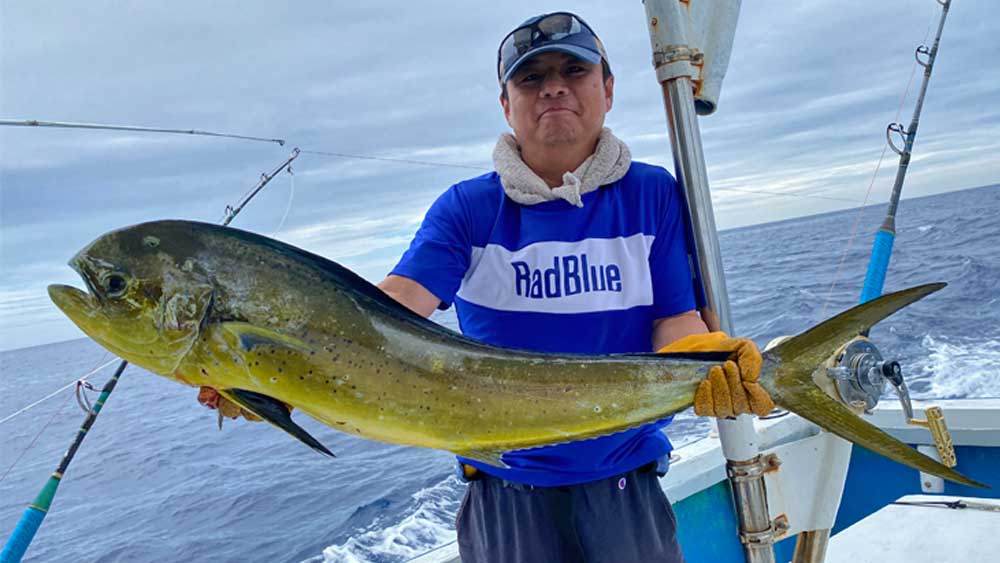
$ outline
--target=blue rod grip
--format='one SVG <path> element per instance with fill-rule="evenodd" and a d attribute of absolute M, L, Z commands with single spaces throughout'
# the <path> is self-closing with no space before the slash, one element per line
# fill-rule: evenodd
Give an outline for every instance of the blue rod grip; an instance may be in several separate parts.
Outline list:
<path fill-rule="evenodd" d="M 0 563 L 19 563 L 23 557 L 33 538 L 47 513 L 34 506 L 29 506 L 26 510 L 0 553 Z"/>
<path fill-rule="evenodd" d="M 876 234 L 871 256 L 860 300 L 862 304 L 878 297 L 882 294 L 882 290 L 894 243 L 895 234 L 887 230 L 880 230 Z"/>

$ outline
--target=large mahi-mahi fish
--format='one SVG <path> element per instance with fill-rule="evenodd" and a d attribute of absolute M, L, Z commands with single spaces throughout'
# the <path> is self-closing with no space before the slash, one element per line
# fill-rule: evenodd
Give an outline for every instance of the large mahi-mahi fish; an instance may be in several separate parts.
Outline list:
<path fill-rule="evenodd" d="M 446 450 L 498 466 L 503 452 L 602 436 L 667 417 L 691 406 L 697 385 L 724 356 L 655 354 L 564 355 L 502 349 L 469 339 L 418 316 L 357 275 L 335 263 L 278 241 L 235 229 L 188 221 L 155 221 L 107 233 L 80 251 L 69 263 L 83 278 L 90 292 L 59 284 L 48 287 L 52 300 L 83 331 L 113 353 L 152 372 L 194 386 L 207 386 L 322 452 L 331 453 L 290 419 L 289 405 L 340 431 L 381 441 Z M 766 352 L 759 382 L 777 404 L 846 439 L 909 466 L 962 484 L 981 485 L 884 433 L 832 399 L 814 384 L 811 373 L 845 342 L 897 310 L 937 290 L 945 284 L 932 284 L 901 291 L 855 307 Z"/>

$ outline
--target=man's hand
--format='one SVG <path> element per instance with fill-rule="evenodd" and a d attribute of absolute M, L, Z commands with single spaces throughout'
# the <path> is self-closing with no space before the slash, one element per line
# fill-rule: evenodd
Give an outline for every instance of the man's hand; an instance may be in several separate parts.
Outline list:
<path fill-rule="evenodd" d="M 219 394 L 214 388 L 204 386 L 199 388 L 198 400 L 201 404 L 211 409 L 218 410 L 221 428 L 221 421 L 223 417 L 233 419 L 243 416 L 246 420 L 253 421 L 260 421 L 261 418 Z"/>
<path fill-rule="evenodd" d="M 699 416 L 708 416 L 720 418 L 732 417 L 742 414 L 768 415 L 776 406 L 766 391 L 757 383 L 762 365 L 762 357 L 753 340 L 742 338 L 731 338 L 721 331 L 712 333 L 689 335 L 659 350 L 659 352 L 731 352 L 731 359 L 722 364 L 712 367 L 707 378 L 699 384 L 694 401 L 695 413 Z"/>

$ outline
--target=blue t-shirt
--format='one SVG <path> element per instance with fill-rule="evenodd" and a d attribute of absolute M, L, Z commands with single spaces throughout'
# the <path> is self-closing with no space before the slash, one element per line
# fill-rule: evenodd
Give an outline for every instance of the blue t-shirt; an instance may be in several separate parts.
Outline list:
<path fill-rule="evenodd" d="M 454 302 L 462 332 L 468 336 L 498 346 L 548 352 L 595 354 L 650 352 L 653 320 L 692 310 L 695 305 L 683 210 L 683 197 L 671 174 L 661 167 L 634 162 L 622 179 L 582 196 L 582 209 L 560 199 L 525 207 L 506 197 L 496 172 L 455 184 L 432 205 L 410 246 L 391 273 L 415 280 L 441 300 L 441 309 Z M 629 471 L 667 454 L 672 447 L 661 430 L 671 419 L 664 420 L 601 438 L 505 453 L 502 460 L 511 467 L 503 469 L 459 457 L 462 462 L 507 480 L 541 486 L 556 486 L 592 481 Z"/>

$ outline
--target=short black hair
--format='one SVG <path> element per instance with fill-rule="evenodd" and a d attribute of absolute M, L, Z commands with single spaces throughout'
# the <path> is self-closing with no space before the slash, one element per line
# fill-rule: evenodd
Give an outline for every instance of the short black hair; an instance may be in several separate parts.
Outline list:
<path fill-rule="evenodd" d="M 602 74 L 602 78 L 605 83 L 607 80 L 613 76 L 613 74 L 607 61 L 603 58 L 601 58 Z M 505 81 L 501 87 L 501 98 L 506 100 L 508 96 L 507 89 L 507 85 Z"/>

